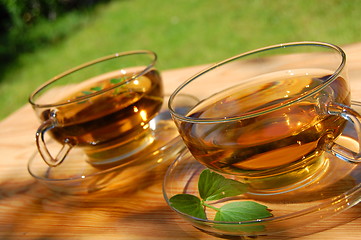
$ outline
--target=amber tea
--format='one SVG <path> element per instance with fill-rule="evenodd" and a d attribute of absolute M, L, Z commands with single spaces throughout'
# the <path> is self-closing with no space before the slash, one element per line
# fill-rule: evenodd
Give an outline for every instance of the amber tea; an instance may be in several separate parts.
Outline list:
<path fill-rule="evenodd" d="M 90 98 L 72 105 L 59 106 L 54 110 L 47 110 L 42 113 L 43 120 L 48 120 L 51 116 L 52 112 L 56 112 L 56 117 L 59 125 L 50 131 L 53 137 L 62 143 L 67 142 L 81 147 L 92 146 L 88 151 L 90 156 L 90 161 L 99 159 L 103 160 L 109 158 L 108 153 L 103 151 L 110 143 L 112 148 L 132 141 L 132 145 L 139 145 L 138 150 L 145 146 L 145 139 L 139 136 L 143 134 L 148 127 L 148 121 L 154 117 L 161 107 L 163 100 L 162 86 L 160 76 L 156 70 L 152 70 L 142 76 L 127 82 L 126 79 L 131 79 L 131 76 L 125 75 L 121 75 L 117 72 L 109 73 L 96 77 L 97 82 L 92 79 L 88 85 L 86 80 L 82 85 L 82 88 L 64 98 L 61 102 L 65 100 L 73 100 L 103 89 L 107 89 L 125 80 L 125 83 L 104 94 Z"/>
<path fill-rule="evenodd" d="M 330 72 L 309 70 L 292 71 L 292 75 L 286 75 L 282 72 L 269 74 L 250 80 L 248 84 L 243 84 L 218 93 L 202 101 L 188 113 L 188 117 L 200 119 L 213 119 L 229 118 L 245 115 L 251 116 L 240 120 L 227 122 L 209 123 L 183 122 L 179 127 L 185 143 L 195 158 L 212 169 L 223 173 L 246 176 L 250 178 L 256 177 L 278 168 L 286 169 L 298 162 L 309 160 L 311 156 L 319 155 L 323 152 L 324 142 L 337 137 L 343 130 L 346 120 L 338 116 L 327 115 L 320 113 L 318 98 L 322 94 L 326 96 L 332 94 L 337 97 L 337 102 L 347 105 L 351 104 L 347 82 L 340 76 L 317 96 L 293 103 L 292 105 L 262 114 L 258 114 L 259 109 L 267 109 L 286 102 L 296 96 L 303 95 L 321 84 L 330 77 Z M 314 163 L 304 162 L 304 166 Z"/>

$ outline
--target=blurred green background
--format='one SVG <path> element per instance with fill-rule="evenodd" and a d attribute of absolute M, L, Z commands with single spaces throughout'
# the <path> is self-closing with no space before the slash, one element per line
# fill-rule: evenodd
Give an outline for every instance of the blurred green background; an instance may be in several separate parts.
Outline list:
<path fill-rule="evenodd" d="M 140 49 L 148 49 L 157 52 L 159 57 L 158 68 L 162 70 L 215 62 L 239 53 L 256 48 L 284 42 L 309 40 L 330 42 L 339 45 L 343 45 L 361 41 L 361 10 L 358 0 L 313 0 L 184 0 L 102 0 L 0 0 L 0 29 L 1 33 L 0 44 L 0 120 L 26 103 L 29 95 L 39 84 L 68 69 L 89 60 L 116 52 Z"/>

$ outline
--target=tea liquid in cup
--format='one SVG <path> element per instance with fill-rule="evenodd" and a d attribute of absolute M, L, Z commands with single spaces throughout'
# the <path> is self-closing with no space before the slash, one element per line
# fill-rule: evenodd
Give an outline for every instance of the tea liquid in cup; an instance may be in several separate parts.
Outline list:
<path fill-rule="evenodd" d="M 81 147 L 87 155 L 89 163 L 99 167 L 119 164 L 128 161 L 130 157 L 146 148 L 154 140 L 148 123 L 160 110 L 163 100 L 163 89 L 160 74 L 154 67 L 157 58 L 155 53 L 148 51 L 134 51 L 130 52 L 119 53 L 89 62 L 68 71 L 55 77 L 41 86 L 31 95 L 29 100 L 42 123 L 36 134 L 37 146 L 40 153 L 47 164 L 51 166 L 56 166 L 64 160 L 73 147 Z M 52 138 L 61 143 L 62 147 L 58 153 L 48 149 L 45 139 L 45 133 L 49 133 Z"/>
<path fill-rule="evenodd" d="M 329 152 L 346 161 L 360 162 L 360 151 L 355 153 L 344 146 L 336 144 L 335 140 L 342 132 L 348 120 L 354 125 L 360 140 L 360 116 L 350 108 L 350 90 L 345 70 L 345 54 L 340 48 L 331 44 L 314 42 L 299 42 L 277 45 L 252 51 L 227 59 L 208 68 L 197 74 L 178 87 L 169 99 L 169 108 L 182 138 L 194 158 L 209 168 L 221 173 L 235 175 L 237 179 L 248 184 L 251 192 L 263 194 L 284 192 L 294 189 L 314 180 L 324 172 L 329 160 L 324 157 L 324 151 Z M 191 110 L 185 114 L 176 111 L 178 95 L 186 93 L 195 95 L 199 100 L 194 102 Z"/>

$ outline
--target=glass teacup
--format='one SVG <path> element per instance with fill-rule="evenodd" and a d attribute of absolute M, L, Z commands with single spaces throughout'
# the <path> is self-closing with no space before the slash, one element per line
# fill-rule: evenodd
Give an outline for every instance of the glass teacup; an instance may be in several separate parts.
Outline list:
<path fill-rule="evenodd" d="M 83 149 L 87 156 L 89 163 L 96 167 L 109 166 L 122 163 L 151 144 L 154 140 L 149 127 L 149 122 L 160 110 L 163 100 L 163 89 L 160 74 L 155 68 L 157 57 L 154 52 L 141 50 L 128 52 L 118 53 L 89 62 L 69 70 L 53 78 L 41 86 L 31 94 L 29 101 L 42 123 L 36 133 L 36 139 L 38 150 L 42 157 L 49 166 L 57 166 L 66 158 L 68 154 L 75 146 Z M 57 153 L 47 147 L 45 132 L 63 146 Z"/>
<path fill-rule="evenodd" d="M 237 179 L 249 185 L 250 192 L 265 194 L 289 191 L 315 180 L 321 176 L 328 164 L 328 160 L 323 153 L 328 152 L 343 160 L 356 163 L 361 161 L 361 152 L 359 144 L 356 150 L 338 144 L 336 140 L 343 130 L 347 122 L 353 124 L 360 143 L 361 127 L 361 116 L 350 107 L 351 101 L 350 90 L 345 68 L 346 56 L 342 49 L 332 44 L 316 42 L 295 42 L 266 47 L 235 56 L 218 63 L 202 71 L 189 79 L 176 89 L 169 99 L 169 108 L 181 136 L 194 158 L 207 167 L 221 173 L 235 175 Z M 199 99 L 188 103 L 191 110 L 185 113 L 177 111 L 177 106 L 181 100 L 181 94 L 191 94 Z"/>

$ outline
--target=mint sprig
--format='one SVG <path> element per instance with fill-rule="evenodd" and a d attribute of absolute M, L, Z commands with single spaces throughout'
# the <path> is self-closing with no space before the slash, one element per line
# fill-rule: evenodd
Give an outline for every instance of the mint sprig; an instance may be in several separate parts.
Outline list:
<path fill-rule="evenodd" d="M 103 87 L 101 86 L 93 86 L 95 87 L 91 87 L 89 90 L 81 91 L 82 95 L 77 97 L 78 98 L 95 93 L 96 92 L 103 90 Z M 126 79 L 126 77 L 121 77 L 119 78 L 113 78 L 109 80 L 109 83 L 113 85 L 121 83 L 125 81 Z M 120 91 L 118 87 L 117 89 L 114 90 L 114 95 L 120 94 L 119 93 Z M 79 103 L 84 103 L 85 101 L 81 102 Z M 124 86 L 119 86 L 122 87 Z"/>
<path fill-rule="evenodd" d="M 251 201 L 240 201 L 227 203 L 218 208 L 206 202 L 209 201 L 220 200 L 227 197 L 234 197 L 247 192 L 247 185 L 238 181 L 232 179 L 228 179 L 219 174 L 206 169 L 200 175 L 198 182 L 198 189 L 200 197 L 190 194 L 177 194 L 170 198 L 170 205 L 174 208 L 181 212 L 192 216 L 198 218 L 207 220 L 205 208 L 209 208 L 217 211 L 214 218 L 215 221 L 236 222 L 248 221 L 261 219 L 273 216 L 272 215 L 267 207 L 261 204 Z M 246 231 L 251 231 L 262 230 L 264 226 L 244 226 L 244 225 L 237 228 L 237 230 Z M 222 227 L 218 226 L 216 227 L 231 231 L 234 230 L 235 226 L 228 226 Z"/>

